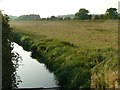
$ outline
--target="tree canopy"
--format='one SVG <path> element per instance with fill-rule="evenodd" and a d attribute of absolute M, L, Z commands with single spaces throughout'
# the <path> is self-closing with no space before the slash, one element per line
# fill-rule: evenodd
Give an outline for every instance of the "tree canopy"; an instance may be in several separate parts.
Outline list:
<path fill-rule="evenodd" d="M 110 8 L 106 10 L 106 14 L 108 19 L 117 19 L 118 17 L 117 9 L 115 8 Z"/>
<path fill-rule="evenodd" d="M 83 7 L 82 9 L 78 10 L 80 11 L 76 13 L 75 16 L 76 19 L 84 20 L 89 19 L 89 14 L 88 16 L 89 10 L 84 9 Z"/>

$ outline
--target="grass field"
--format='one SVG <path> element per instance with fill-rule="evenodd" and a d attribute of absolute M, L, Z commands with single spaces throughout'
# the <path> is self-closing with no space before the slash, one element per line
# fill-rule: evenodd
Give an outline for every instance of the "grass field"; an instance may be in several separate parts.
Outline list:
<path fill-rule="evenodd" d="M 38 38 L 40 36 L 45 36 L 50 39 L 57 39 L 61 41 L 66 41 L 71 43 L 75 45 L 85 49 L 86 48 L 104 48 L 108 47 L 117 48 L 118 42 L 118 27 L 117 20 L 99 21 L 90 21 L 68 20 L 65 20 L 61 21 L 14 21 L 10 22 L 11 26 L 11 27 L 15 28 L 14 30 L 21 33 L 25 33 L 30 35 L 32 36 L 36 36 Z"/>

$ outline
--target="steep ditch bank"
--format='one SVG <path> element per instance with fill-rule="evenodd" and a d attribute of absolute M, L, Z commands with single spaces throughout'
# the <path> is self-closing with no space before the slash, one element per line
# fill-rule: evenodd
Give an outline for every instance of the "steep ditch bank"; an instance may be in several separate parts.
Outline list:
<path fill-rule="evenodd" d="M 68 88 L 91 88 L 89 87 L 98 88 L 110 88 L 108 87 L 114 88 L 118 87 L 119 82 L 118 77 L 118 72 L 117 74 L 118 68 L 117 50 L 111 48 L 101 49 L 88 49 L 84 50 L 79 48 L 68 42 L 61 41 L 50 39 L 48 39 L 44 37 L 35 38 L 28 35 L 22 34 L 21 34 L 14 32 L 13 35 L 13 41 L 14 41 L 19 44 L 22 45 L 25 50 L 29 50 L 32 51 L 32 56 L 36 58 L 39 62 L 43 62 L 48 67 L 51 72 L 53 71 L 56 76 L 58 81 L 61 86 L 61 87 Z M 105 76 L 109 74 L 109 71 L 111 72 L 115 72 L 115 75 L 117 77 L 112 79 L 114 80 L 110 80 L 111 78 L 111 76 Z"/>

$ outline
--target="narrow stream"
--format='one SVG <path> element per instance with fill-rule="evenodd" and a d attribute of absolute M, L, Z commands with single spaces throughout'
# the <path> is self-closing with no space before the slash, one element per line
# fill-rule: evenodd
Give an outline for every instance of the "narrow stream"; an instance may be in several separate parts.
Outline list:
<path fill-rule="evenodd" d="M 57 87 L 57 82 L 53 73 L 52 73 L 47 69 L 46 68 L 44 64 L 39 62 L 35 59 L 34 60 L 31 56 L 31 52 L 30 52 L 23 50 L 23 48 L 17 44 L 15 43 L 14 42 L 14 47 L 13 51 L 18 53 L 21 56 L 23 60 L 22 60 L 17 63 L 21 65 L 17 68 L 17 73 L 20 77 L 22 82 L 18 85 L 18 88 L 36 88 L 40 87 L 41 89 L 41 87 L 46 88 Z"/>

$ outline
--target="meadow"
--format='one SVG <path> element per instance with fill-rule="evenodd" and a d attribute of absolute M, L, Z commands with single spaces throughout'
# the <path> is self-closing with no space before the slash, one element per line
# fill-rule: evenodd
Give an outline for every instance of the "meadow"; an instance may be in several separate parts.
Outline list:
<path fill-rule="evenodd" d="M 11 26 L 12 27 L 13 27 L 15 31 L 22 33 L 28 34 L 29 35 L 38 37 L 41 36 L 47 37 L 49 39 L 54 39 L 62 41 L 66 41 L 71 43 L 75 45 L 80 47 L 81 48 L 87 49 L 94 48 L 104 48 L 108 47 L 117 48 L 118 42 L 118 24 L 117 20 L 113 20 L 97 21 L 88 21 L 70 20 L 62 20 L 54 21 L 47 20 L 49 21 L 14 21 L 10 22 Z"/>
<path fill-rule="evenodd" d="M 119 86 L 118 73 L 118 50 L 117 51 L 118 45 L 118 25 L 116 20 L 108 20 L 90 21 L 68 20 L 62 20 L 56 21 L 58 20 L 49 21 L 44 20 L 42 21 L 11 21 L 10 24 L 13 29 L 13 41 L 14 41 L 23 46 L 24 49 L 27 50 L 32 51 L 32 57 L 36 58 L 39 62 L 45 63 L 45 64 L 49 70 L 55 74 L 59 83 L 61 87 L 65 88 L 65 90 L 67 90 L 66 88 L 78 88 L 103 88 L 101 89 L 108 88 L 116 88 Z"/>

